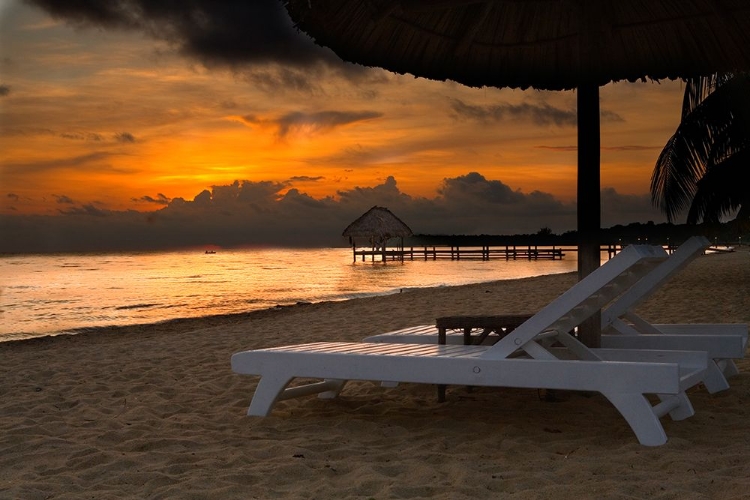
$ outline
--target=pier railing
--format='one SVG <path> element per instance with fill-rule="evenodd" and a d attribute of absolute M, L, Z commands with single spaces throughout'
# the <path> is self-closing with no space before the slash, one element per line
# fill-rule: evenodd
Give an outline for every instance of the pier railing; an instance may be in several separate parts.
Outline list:
<path fill-rule="evenodd" d="M 373 261 L 378 260 L 382 261 L 391 260 L 395 261 L 414 260 L 489 260 L 494 259 L 515 260 L 519 259 L 536 260 L 542 259 L 555 260 L 561 260 L 568 253 L 578 251 L 578 247 L 574 245 L 549 246 L 541 245 L 425 245 L 389 249 L 357 248 L 352 248 L 354 261 L 360 259 L 364 262 L 368 258 Z M 618 244 L 600 245 L 600 252 L 605 252 L 610 259 L 628 245 Z M 707 249 L 714 252 L 734 252 L 734 247 L 722 247 L 714 245 Z M 678 246 L 668 244 L 662 246 L 670 255 Z"/>
<path fill-rule="evenodd" d="M 534 260 L 544 259 L 551 260 L 561 260 L 567 252 L 576 252 L 578 247 L 572 246 L 505 245 L 459 246 L 448 246 L 433 245 L 429 246 L 416 246 L 392 249 L 353 248 L 353 255 L 355 262 L 360 258 L 363 262 L 369 258 L 373 261 L 377 259 L 382 261 L 389 260 L 488 260 L 494 259 L 515 260 L 519 259 Z M 600 248 L 611 257 L 622 249 L 622 245 L 605 245 Z"/>

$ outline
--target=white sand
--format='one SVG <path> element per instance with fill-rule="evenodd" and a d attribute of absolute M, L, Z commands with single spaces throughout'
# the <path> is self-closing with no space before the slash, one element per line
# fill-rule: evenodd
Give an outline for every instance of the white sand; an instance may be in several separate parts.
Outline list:
<path fill-rule="evenodd" d="M 547 403 L 531 390 L 449 388 L 447 403 L 437 403 L 434 386 L 403 384 L 392 390 L 369 383 L 349 383 L 339 399 L 328 402 L 311 397 L 279 403 L 272 416 L 264 419 L 244 416 L 258 379 L 231 373 L 230 354 L 245 349 L 322 340 L 351 340 L 407 326 L 430 323 L 440 315 L 534 312 L 575 282 L 571 274 L 467 286 L 411 291 L 397 295 L 301 306 L 221 318 L 207 318 L 0 344 L 0 498 L 302 498 L 429 498 L 462 499 L 497 498 L 623 498 L 747 499 L 750 483 L 750 360 L 739 361 L 740 375 L 731 379 L 731 390 L 712 396 L 699 386 L 689 393 L 697 415 L 680 423 L 662 419 L 670 442 L 657 448 L 642 447 L 619 414 L 602 396 L 566 393 L 561 403 Z M 658 322 L 750 322 L 750 256 L 745 248 L 736 253 L 700 257 L 638 310 L 645 318 Z"/>

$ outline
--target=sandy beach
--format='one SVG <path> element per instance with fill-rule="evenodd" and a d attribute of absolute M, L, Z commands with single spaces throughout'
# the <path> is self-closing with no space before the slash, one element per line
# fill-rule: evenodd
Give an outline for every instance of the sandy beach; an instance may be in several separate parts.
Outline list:
<path fill-rule="evenodd" d="M 499 388 L 477 389 L 450 387 L 446 403 L 438 403 L 434 386 L 405 384 L 389 390 L 371 382 L 351 382 L 337 400 L 328 401 L 307 397 L 280 403 L 268 419 L 244 416 L 258 379 L 232 373 L 229 356 L 241 350 L 314 341 L 358 341 L 367 336 L 409 326 L 433 323 L 437 316 L 534 312 L 573 284 L 576 276 L 568 274 L 455 287 L 414 290 L 395 295 L 297 306 L 245 314 L 131 327 L 99 329 L 76 335 L 0 343 L 0 499 L 277 498 L 312 499 L 350 498 L 537 499 L 584 498 L 741 499 L 750 491 L 750 358 L 737 362 L 741 373 L 730 380 L 730 390 L 710 396 L 701 386 L 689 391 L 696 415 L 679 423 L 662 418 L 670 442 L 657 448 L 642 447 L 619 413 L 600 395 L 565 393 L 559 402 L 544 402 L 536 391 Z M 656 322 L 750 322 L 750 255 L 745 246 L 735 253 L 701 256 L 637 310 L 644 318 Z"/>

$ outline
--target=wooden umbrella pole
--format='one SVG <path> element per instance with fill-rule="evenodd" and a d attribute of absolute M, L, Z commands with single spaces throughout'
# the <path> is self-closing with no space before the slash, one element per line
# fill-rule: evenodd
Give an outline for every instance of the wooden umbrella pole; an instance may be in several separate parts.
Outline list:
<path fill-rule="evenodd" d="M 593 82 L 579 85 L 577 93 L 578 139 L 577 221 L 579 241 L 578 250 L 578 268 L 579 280 L 591 273 L 600 266 L 600 236 L 601 214 L 600 173 L 600 125 L 599 86 Z M 599 347 L 601 334 L 600 315 L 598 313 L 579 326 L 579 337 L 582 342 L 590 347 Z"/>

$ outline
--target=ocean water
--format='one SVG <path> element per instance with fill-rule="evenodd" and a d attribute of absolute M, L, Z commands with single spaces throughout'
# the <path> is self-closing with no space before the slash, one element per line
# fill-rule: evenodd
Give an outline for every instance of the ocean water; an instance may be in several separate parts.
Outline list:
<path fill-rule="evenodd" d="M 0 341 L 62 333 L 70 333 L 82 328 L 149 323 L 172 319 L 244 312 L 303 302 L 335 301 L 382 294 L 397 293 L 403 289 L 456 285 L 567 272 L 576 270 L 576 253 L 567 253 L 563 260 L 436 260 L 354 262 L 349 248 L 328 249 L 262 249 L 222 251 L 212 254 L 195 251 L 145 253 L 0 256 Z"/>

